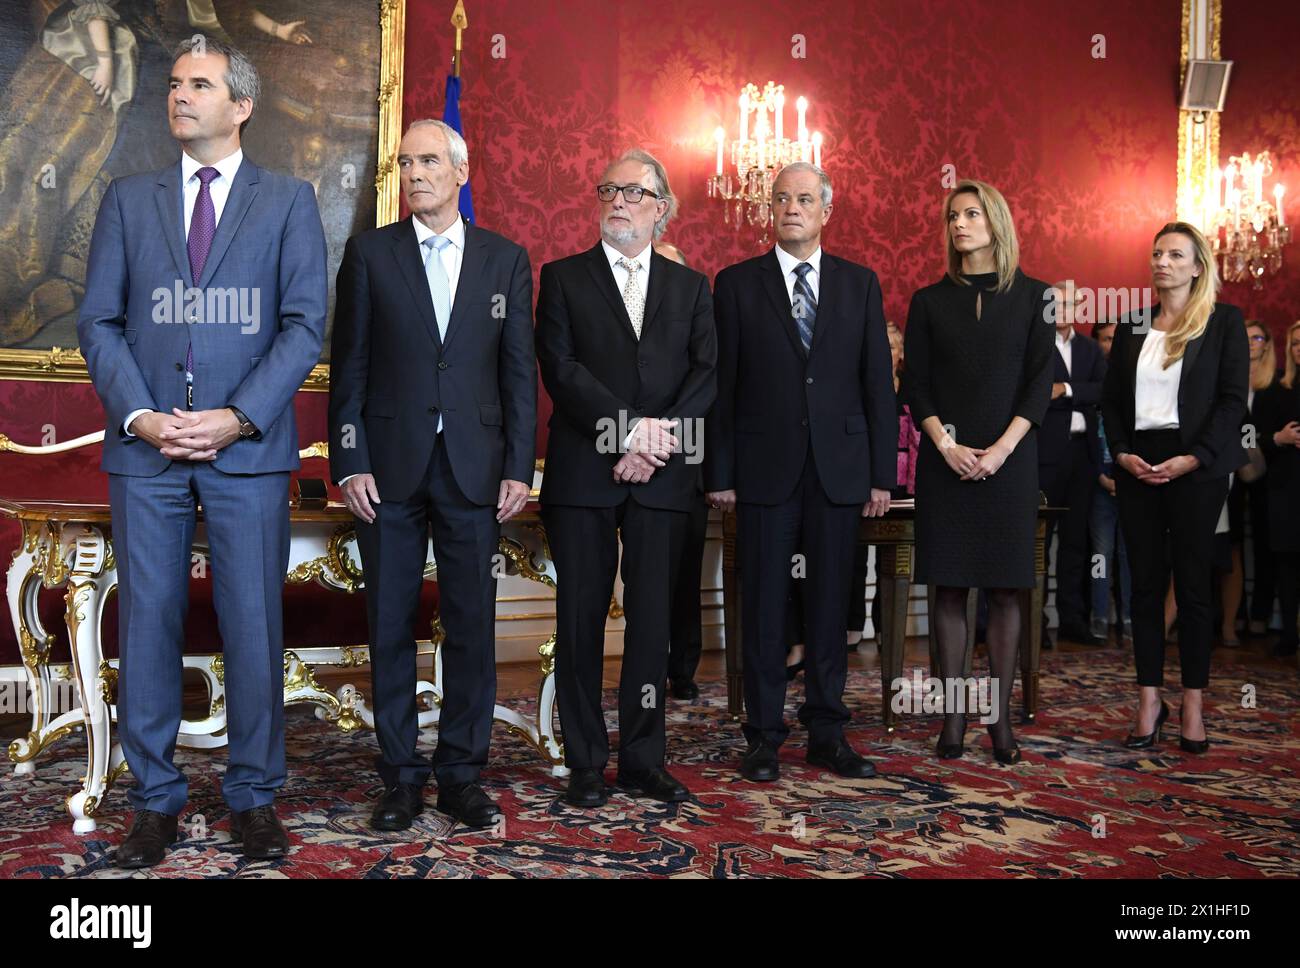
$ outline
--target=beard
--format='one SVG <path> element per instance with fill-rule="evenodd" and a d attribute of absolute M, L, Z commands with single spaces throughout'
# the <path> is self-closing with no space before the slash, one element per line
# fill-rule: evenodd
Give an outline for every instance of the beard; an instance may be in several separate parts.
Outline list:
<path fill-rule="evenodd" d="M 602 235 L 606 241 L 613 245 L 625 245 L 638 241 L 640 235 L 631 224 L 621 228 L 611 226 L 608 222 L 603 222 L 601 226 Z"/>

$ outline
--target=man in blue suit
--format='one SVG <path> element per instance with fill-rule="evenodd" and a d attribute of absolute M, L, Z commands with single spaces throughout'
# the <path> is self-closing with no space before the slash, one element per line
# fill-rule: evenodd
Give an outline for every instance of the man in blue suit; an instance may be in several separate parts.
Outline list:
<path fill-rule="evenodd" d="M 327 302 L 326 245 L 312 187 L 299 180 L 260 169 L 243 157 L 239 141 L 260 94 L 256 70 L 240 50 L 202 36 L 181 44 L 172 67 L 168 108 L 170 131 L 183 150 L 179 164 L 158 172 L 117 179 L 108 188 L 96 220 L 78 329 L 81 350 L 108 418 L 101 467 L 108 473 L 119 584 L 119 736 L 136 785 L 130 794 L 135 813 L 132 829 L 116 853 L 119 868 L 156 865 L 176 838 L 177 817 L 187 801 L 187 782 L 172 761 L 182 710 L 183 633 L 197 504 L 203 506 L 224 655 L 229 758 L 222 792 L 232 811 L 232 836 L 252 859 L 286 855 L 289 840 L 273 809 L 274 792 L 284 783 L 282 590 L 289 554 L 288 493 L 290 471 L 299 466 L 293 396 L 320 356 Z"/>

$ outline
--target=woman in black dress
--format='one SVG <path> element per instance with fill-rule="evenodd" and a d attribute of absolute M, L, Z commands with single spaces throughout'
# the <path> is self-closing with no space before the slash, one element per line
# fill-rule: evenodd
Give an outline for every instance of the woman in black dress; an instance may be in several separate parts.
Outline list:
<path fill-rule="evenodd" d="M 1274 650 L 1274 655 L 1289 656 L 1297 653 L 1297 608 L 1300 601 L 1300 376 L 1300 320 L 1288 328 L 1285 341 L 1286 361 L 1284 376 L 1257 397 L 1259 440 L 1265 455 L 1267 470 L 1262 481 L 1268 488 L 1268 535 L 1259 537 L 1270 542 L 1270 549 L 1275 554 L 1277 586 L 1282 618 L 1282 634 Z"/>
<path fill-rule="evenodd" d="M 999 191 L 982 182 L 967 180 L 957 185 L 943 205 L 948 272 L 943 280 L 913 294 L 906 328 L 904 391 L 922 435 L 916 477 L 916 581 L 935 586 L 935 623 L 945 694 L 962 675 L 967 635 L 966 602 L 970 587 L 986 588 L 989 612 L 987 638 L 991 675 L 998 691 L 996 717 L 989 725 L 996 760 L 1009 764 L 1021 759 L 1010 723 L 1009 709 L 1021 629 L 1019 590 L 1034 586 L 1034 546 L 1039 487 L 1035 427 L 1041 423 L 1050 400 L 1054 333 L 1048 284 L 1027 277 L 1018 269 L 1018 244 L 1010 211 Z M 958 758 L 964 753 L 965 714 L 961 694 L 956 709 L 947 709 L 936 752 L 941 759 Z"/>
<path fill-rule="evenodd" d="M 1139 701 L 1136 727 L 1123 743 L 1130 748 L 1146 748 L 1157 742 L 1170 710 L 1161 698 L 1165 644 L 1164 599 L 1172 568 L 1177 605 L 1183 701 L 1180 716 L 1182 750 L 1199 754 L 1209 747 L 1202 718 L 1203 691 L 1208 685 L 1214 619 L 1212 564 L 1216 529 L 1228 491 L 1229 476 L 1248 460 L 1240 429 L 1246 412 L 1249 362 L 1243 316 L 1238 307 L 1214 302 L 1219 286 L 1213 251 L 1200 231 L 1185 222 L 1164 225 L 1152 242 L 1151 265 L 1156 306 L 1137 310 L 1118 321 L 1103 392 L 1102 409 L 1108 442 L 1117 468 L 1115 482 L 1121 522 L 1129 552 L 1133 594 L 1132 617 Z"/>

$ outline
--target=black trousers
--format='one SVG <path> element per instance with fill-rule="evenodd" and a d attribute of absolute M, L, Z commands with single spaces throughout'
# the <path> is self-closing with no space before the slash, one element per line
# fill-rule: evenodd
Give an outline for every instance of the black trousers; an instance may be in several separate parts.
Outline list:
<path fill-rule="evenodd" d="M 673 592 L 668 676 L 671 681 L 693 679 L 698 668 L 702 650 L 701 580 L 709 508 L 701 495 L 699 500 L 686 515 L 686 524 L 677 581 Z"/>
<path fill-rule="evenodd" d="M 1063 460 L 1040 468 L 1041 486 L 1051 505 L 1069 508 L 1060 520 L 1059 543 L 1055 563 L 1057 609 L 1062 626 L 1083 625 L 1087 614 L 1084 595 L 1088 556 L 1088 524 L 1092 498 L 1096 484 L 1085 435 L 1071 435 Z M 1045 547 L 1050 548 L 1057 521 L 1051 518 L 1047 525 Z"/>
<path fill-rule="evenodd" d="M 810 745 L 831 745 L 841 739 L 850 715 L 842 700 L 847 671 L 845 624 L 848 611 L 852 570 L 862 504 L 832 504 L 821 486 L 810 448 L 801 481 L 789 498 L 779 505 L 738 504 L 738 538 L 741 567 L 744 686 L 747 720 L 742 728 L 751 745 L 761 738 L 779 746 L 790 733 L 784 721 L 788 603 L 793 577 L 802 571 L 802 613 L 805 632 L 806 696 L 798 716 L 809 732 Z"/>
<path fill-rule="evenodd" d="M 494 555 L 498 552 L 499 527 L 495 507 L 470 503 L 455 481 L 443 440 L 439 434 L 420 487 L 405 501 L 385 500 L 381 491 L 374 524 L 357 520 L 356 531 L 365 576 L 376 728 L 381 753 L 376 766 L 385 783 L 425 784 L 431 764 L 417 753 L 416 662 L 415 626 L 430 534 L 437 564 L 440 618 L 447 637 L 441 647 L 443 696 L 438 727 L 439 737 L 431 765 L 439 784 L 453 785 L 475 781 L 488 758 L 496 688 Z"/>
<path fill-rule="evenodd" d="M 1183 688 L 1204 689 L 1208 684 L 1214 620 L 1213 561 L 1215 528 L 1227 495 L 1228 479 L 1196 480 L 1186 475 L 1162 485 L 1144 484 L 1116 465 L 1116 486 L 1121 525 L 1127 544 L 1132 581 L 1132 621 L 1138 685 L 1162 687 L 1165 644 L 1164 629 L 1164 601 L 1172 569 L 1178 613 L 1178 644 Z M 1177 430 L 1137 431 L 1133 442 L 1134 452 L 1152 465 L 1184 452 Z"/>
<path fill-rule="evenodd" d="M 603 508 L 552 505 L 544 507 L 542 513 L 557 573 L 556 689 L 566 762 L 571 769 L 603 769 L 609 760 L 609 742 L 601 703 L 606 619 L 613 591 L 621 535 L 625 628 L 619 691 L 619 772 L 634 773 L 662 766 L 665 759 L 665 693 L 671 620 L 671 604 L 688 512 L 646 508 L 629 497 L 619 506 Z"/>

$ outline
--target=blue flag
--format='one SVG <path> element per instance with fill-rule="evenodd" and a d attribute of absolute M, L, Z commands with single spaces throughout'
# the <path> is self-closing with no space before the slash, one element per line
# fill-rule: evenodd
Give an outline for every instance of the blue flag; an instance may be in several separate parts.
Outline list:
<path fill-rule="evenodd" d="M 447 78 L 444 114 L 443 120 L 464 137 L 459 105 L 461 88 L 461 78 L 449 74 Z M 459 212 L 470 222 L 474 222 L 472 199 L 470 184 L 466 182 L 460 189 Z"/>

